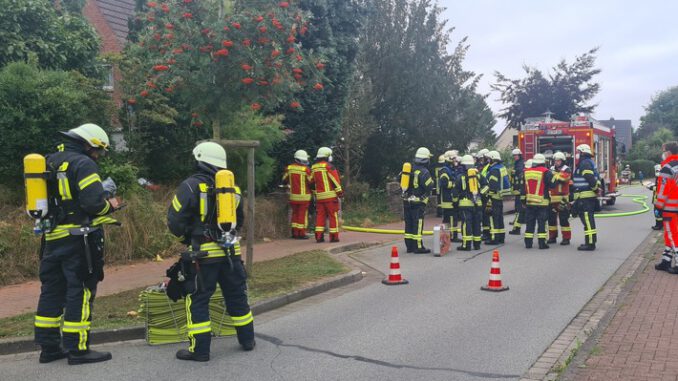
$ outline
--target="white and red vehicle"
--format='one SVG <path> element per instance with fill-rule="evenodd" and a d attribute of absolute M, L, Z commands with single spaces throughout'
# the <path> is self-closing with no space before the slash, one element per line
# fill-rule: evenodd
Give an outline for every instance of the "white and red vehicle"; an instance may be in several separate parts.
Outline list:
<path fill-rule="evenodd" d="M 599 197 L 601 204 L 613 205 L 619 195 L 616 188 L 617 184 L 617 168 L 615 130 L 603 125 L 592 118 L 587 116 L 576 116 L 570 121 L 559 121 L 548 117 L 540 118 L 530 118 L 528 122 L 524 124 L 518 134 L 518 146 L 523 153 L 526 160 L 532 158 L 536 153 L 541 153 L 548 157 L 559 150 L 566 155 L 568 164 L 574 170 L 578 163 L 575 158 L 575 148 L 581 144 L 588 144 L 591 148 L 594 155 L 593 159 L 602 183 L 602 191 Z"/>

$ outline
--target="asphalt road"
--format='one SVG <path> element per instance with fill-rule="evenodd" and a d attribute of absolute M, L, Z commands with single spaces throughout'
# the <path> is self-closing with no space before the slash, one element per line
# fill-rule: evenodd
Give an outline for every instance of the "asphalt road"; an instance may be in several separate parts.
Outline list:
<path fill-rule="evenodd" d="M 36 353 L 0 357 L 0 380 L 176 380 L 189 379 L 212 380 L 425 380 L 515 380 L 521 376 L 649 233 L 653 219 L 648 213 L 630 217 L 598 219 L 599 237 L 598 251 L 592 252 L 576 252 L 576 246 L 582 242 L 583 229 L 579 221 L 573 221 L 573 246 L 552 245 L 550 250 L 524 249 L 521 237 L 509 236 L 507 244 L 500 248 L 503 280 L 511 289 L 502 293 L 487 293 L 478 288 L 488 281 L 492 247 L 483 247 L 484 252 L 454 252 L 441 258 L 424 255 L 401 254 L 401 265 L 404 276 L 411 284 L 402 286 L 383 286 L 374 276 L 343 290 L 328 293 L 255 318 L 258 345 L 254 352 L 241 352 L 234 338 L 213 340 L 211 362 L 204 364 L 185 363 L 174 359 L 174 352 L 185 345 L 150 347 L 138 341 L 100 346 L 113 353 L 114 359 L 106 363 L 69 368 L 65 361 L 39 366 Z M 387 272 L 390 255 L 389 246 L 356 253 L 355 258 L 380 271 Z M 611 211 L 625 211 L 639 209 L 629 198 L 622 198 Z M 626 192 L 650 194 L 639 186 Z"/>

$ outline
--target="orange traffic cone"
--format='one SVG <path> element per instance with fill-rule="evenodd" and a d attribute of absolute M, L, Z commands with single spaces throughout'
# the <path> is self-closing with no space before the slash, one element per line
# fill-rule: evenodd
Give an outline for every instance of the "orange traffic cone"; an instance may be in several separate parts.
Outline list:
<path fill-rule="evenodd" d="M 399 258 L 397 248 L 396 246 L 393 246 L 391 255 L 390 272 L 388 277 L 381 282 L 386 285 L 391 285 L 408 284 L 409 282 L 402 278 L 400 270 Z"/>
<path fill-rule="evenodd" d="M 494 250 L 493 253 L 492 263 L 490 273 L 490 277 L 489 281 L 487 285 L 481 286 L 481 290 L 498 292 L 507 290 L 510 288 L 507 286 L 503 286 L 501 279 L 501 273 L 499 265 L 499 254 L 498 250 Z"/>

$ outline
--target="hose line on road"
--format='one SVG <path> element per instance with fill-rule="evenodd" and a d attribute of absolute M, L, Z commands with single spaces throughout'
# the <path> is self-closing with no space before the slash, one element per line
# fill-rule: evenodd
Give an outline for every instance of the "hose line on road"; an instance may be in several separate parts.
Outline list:
<path fill-rule="evenodd" d="M 634 194 L 630 194 L 626 195 L 619 195 L 622 197 L 631 198 L 632 201 L 643 206 L 640 210 L 626 212 L 610 213 L 598 213 L 594 215 L 598 218 L 625 217 L 644 213 L 650 210 L 650 207 L 646 204 L 647 196 Z M 347 231 L 362 232 L 368 233 L 401 235 L 404 234 L 404 230 L 392 229 L 367 228 L 343 225 L 342 228 Z M 432 235 L 433 231 L 424 231 L 422 235 Z"/>

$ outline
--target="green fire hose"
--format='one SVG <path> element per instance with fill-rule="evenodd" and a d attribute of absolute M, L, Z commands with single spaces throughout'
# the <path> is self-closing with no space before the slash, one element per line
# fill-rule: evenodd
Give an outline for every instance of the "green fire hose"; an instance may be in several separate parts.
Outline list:
<path fill-rule="evenodd" d="M 650 210 L 650 207 L 646 204 L 647 196 L 643 195 L 630 194 L 620 195 L 620 197 L 631 198 L 632 201 L 642 206 L 642 208 L 634 211 L 613 213 L 598 213 L 594 215 L 598 218 L 625 217 L 644 213 Z M 369 233 L 386 234 L 403 235 L 405 230 L 370 228 L 365 228 L 345 225 L 341 227 L 347 231 L 364 232 Z M 433 231 L 424 231 L 422 235 L 432 235 Z"/>

